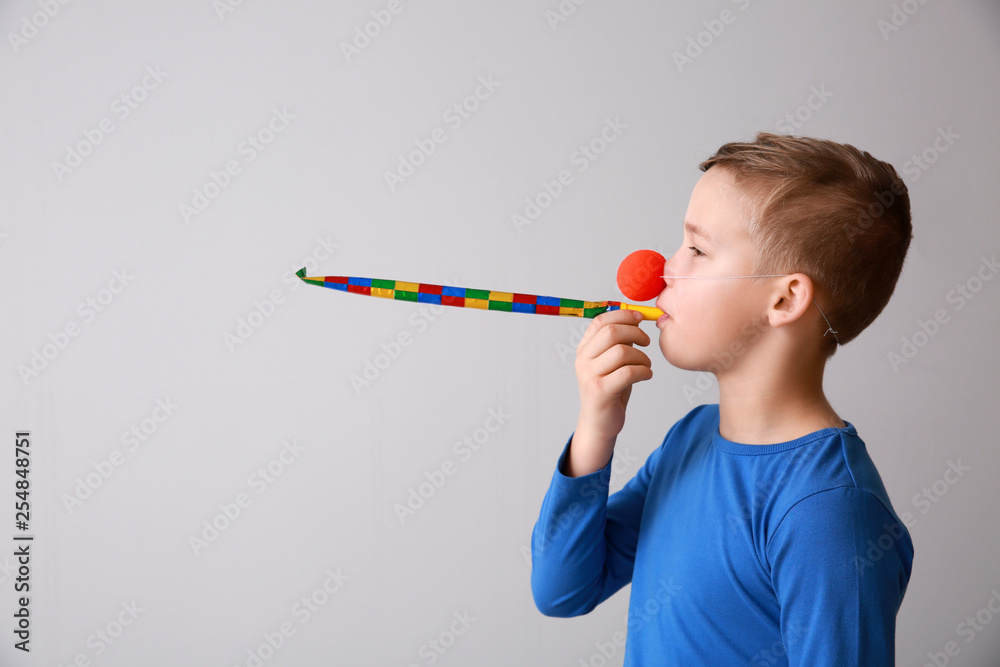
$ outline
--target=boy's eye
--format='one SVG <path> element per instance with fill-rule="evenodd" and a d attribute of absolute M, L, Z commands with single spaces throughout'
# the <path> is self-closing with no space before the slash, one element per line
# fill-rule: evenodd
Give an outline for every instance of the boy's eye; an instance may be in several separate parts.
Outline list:
<path fill-rule="evenodd" d="M 689 249 L 692 250 L 694 255 L 697 256 L 704 256 L 705 254 L 696 247 L 694 246 L 690 246 Z"/>

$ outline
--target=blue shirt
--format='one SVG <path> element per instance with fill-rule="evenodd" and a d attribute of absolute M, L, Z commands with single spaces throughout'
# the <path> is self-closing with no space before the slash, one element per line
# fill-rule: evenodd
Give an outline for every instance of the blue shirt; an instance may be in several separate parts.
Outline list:
<path fill-rule="evenodd" d="M 567 450 L 563 451 L 533 532 L 531 585 L 537 608 L 547 616 L 583 615 L 631 582 L 625 666 L 736 666 L 885 666 L 894 664 L 895 619 L 911 573 L 913 546 L 907 530 L 895 514 L 880 477 L 854 427 L 827 428 L 788 442 L 768 445 L 741 445 L 720 436 L 718 405 L 702 405 L 679 420 L 625 488 L 608 497 L 611 462 L 599 471 L 573 479 L 562 474 Z"/>

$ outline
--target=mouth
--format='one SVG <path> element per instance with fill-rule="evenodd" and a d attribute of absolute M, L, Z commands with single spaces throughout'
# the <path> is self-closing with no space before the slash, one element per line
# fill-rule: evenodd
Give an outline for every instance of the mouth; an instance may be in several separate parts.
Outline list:
<path fill-rule="evenodd" d="M 670 318 L 669 314 L 665 313 L 659 317 L 656 321 L 656 325 L 657 327 L 661 327 L 666 321 L 670 319 Z"/>

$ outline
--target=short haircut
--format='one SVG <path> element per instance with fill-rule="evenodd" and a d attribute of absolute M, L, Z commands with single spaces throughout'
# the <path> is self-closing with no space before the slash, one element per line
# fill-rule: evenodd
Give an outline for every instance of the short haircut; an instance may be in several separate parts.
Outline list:
<path fill-rule="evenodd" d="M 753 275 L 804 273 L 813 280 L 817 300 L 842 344 L 852 340 L 881 313 L 893 293 L 912 238 L 910 204 L 906 186 L 892 166 L 850 145 L 825 140 L 760 132 L 753 142 L 729 142 L 698 166 L 703 172 L 716 165 L 729 171 L 742 193 L 747 232 L 756 249 Z M 836 342 L 829 336 L 829 355 L 836 350 Z"/>

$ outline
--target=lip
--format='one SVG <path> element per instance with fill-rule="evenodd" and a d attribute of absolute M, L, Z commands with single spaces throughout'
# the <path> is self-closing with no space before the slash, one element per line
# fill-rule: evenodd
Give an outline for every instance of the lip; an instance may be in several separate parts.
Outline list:
<path fill-rule="evenodd" d="M 666 322 L 670 318 L 669 314 L 665 313 L 659 317 L 656 321 L 656 326 L 659 327 Z"/>

